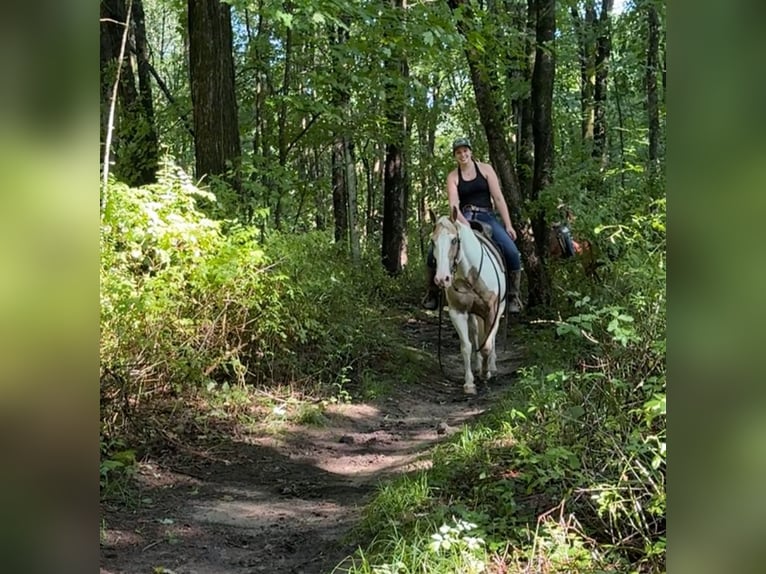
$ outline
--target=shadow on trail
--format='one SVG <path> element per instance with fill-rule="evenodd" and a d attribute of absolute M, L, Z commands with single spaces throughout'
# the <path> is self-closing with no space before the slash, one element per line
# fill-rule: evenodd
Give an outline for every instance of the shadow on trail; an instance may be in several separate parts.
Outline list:
<path fill-rule="evenodd" d="M 436 366 L 437 314 L 414 313 L 402 328 L 411 345 L 433 356 L 434 372 L 416 384 L 399 385 L 388 398 L 365 404 L 332 405 L 325 410 L 326 420 L 319 426 L 297 426 L 287 423 L 272 433 L 216 433 L 215 439 L 186 435 L 162 455 L 140 464 L 135 509 L 104 505 L 101 560 L 103 574 L 133 574 L 168 571 L 175 574 L 328 573 L 363 541 L 353 540 L 353 527 L 360 519 L 361 509 L 382 479 L 429 465 L 431 448 L 487 409 L 495 396 L 511 383 L 520 353 L 501 346 L 498 355 L 499 377 L 488 385 L 478 384 L 479 395 L 467 396 L 462 393 L 462 362 L 458 355 L 458 342 L 447 316 L 442 328 L 443 375 Z"/>
<path fill-rule="evenodd" d="M 234 441 L 223 441 L 207 447 L 197 446 L 181 452 L 171 460 L 143 463 L 138 478 L 138 509 L 108 508 L 103 516 L 109 528 L 107 542 L 102 545 L 102 572 L 121 573 L 145 573 L 161 566 L 175 573 L 214 574 L 256 572 L 321 572 L 324 565 L 337 562 L 353 549 L 346 546 L 342 539 L 357 519 L 358 507 L 372 491 L 372 486 L 353 482 L 348 477 L 331 473 L 306 462 L 297 461 L 273 448 Z"/>

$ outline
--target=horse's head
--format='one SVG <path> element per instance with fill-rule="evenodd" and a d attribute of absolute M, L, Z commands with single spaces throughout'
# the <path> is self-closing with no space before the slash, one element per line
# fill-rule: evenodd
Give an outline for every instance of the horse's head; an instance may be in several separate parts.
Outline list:
<path fill-rule="evenodd" d="M 454 279 L 454 271 L 460 255 L 460 242 L 459 223 L 456 218 L 456 210 L 454 209 L 451 217 L 443 216 L 437 220 L 431 238 L 434 248 L 434 257 L 436 261 L 436 272 L 434 280 L 437 286 L 446 288 L 450 286 Z"/>

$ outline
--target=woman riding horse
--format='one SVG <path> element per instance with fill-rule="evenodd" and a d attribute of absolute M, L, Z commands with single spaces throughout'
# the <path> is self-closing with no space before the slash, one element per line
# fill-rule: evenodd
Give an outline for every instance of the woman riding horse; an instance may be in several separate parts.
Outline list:
<path fill-rule="evenodd" d="M 453 156 L 459 166 L 447 175 L 447 193 L 451 212 L 453 207 L 458 208 L 458 219 L 469 226 L 469 220 L 476 220 L 489 225 L 492 229 L 492 238 L 503 254 L 509 279 L 508 284 L 508 308 L 511 313 L 521 312 L 520 289 L 521 263 L 520 253 L 514 242 L 517 235 L 511 221 L 507 205 L 500 189 L 498 178 L 493 167 L 489 164 L 476 161 L 472 155 L 472 147 L 468 138 L 457 138 L 452 145 Z M 427 309 L 436 309 L 439 290 L 434 283 L 435 269 L 436 265 L 431 246 L 427 258 L 427 293 L 422 305 Z M 498 220 L 493 210 L 493 204 L 502 219 L 502 224 Z"/>
<path fill-rule="evenodd" d="M 435 281 L 444 290 L 451 320 L 458 333 L 464 366 L 464 393 L 475 395 L 477 391 L 474 382 L 473 366 L 476 365 L 482 379 L 489 382 L 496 372 L 496 356 L 495 341 L 501 316 L 506 306 L 506 279 L 503 272 L 502 256 L 497 248 L 484 235 L 475 233 L 471 226 L 459 221 L 457 208 L 453 207 L 449 217 L 442 217 L 436 222 L 431 237 L 436 268 Z"/>

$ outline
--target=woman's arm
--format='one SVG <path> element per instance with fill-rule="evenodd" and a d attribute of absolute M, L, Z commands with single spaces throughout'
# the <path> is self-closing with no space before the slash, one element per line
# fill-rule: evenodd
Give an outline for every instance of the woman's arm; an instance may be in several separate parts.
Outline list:
<path fill-rule="evenodd" d="M 482 163 L 481 168 L 488 182 L 490 193 L 494 203 L 495 207 L 500 214 L 506 230 L 512 239 L 515 240 L 517 235 L 511 221 L 509 211 L 504 197 L 501 192 L 498 179 L 496 173 L 491 165 Z"/>

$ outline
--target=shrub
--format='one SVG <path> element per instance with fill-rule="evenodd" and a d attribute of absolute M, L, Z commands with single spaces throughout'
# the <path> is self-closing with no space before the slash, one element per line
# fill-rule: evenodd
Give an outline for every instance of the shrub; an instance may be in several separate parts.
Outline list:
<path fill-rule="evenodd" d="M 211 203 L 216 198 L 196 188 L 182 171 L 166 163 L 156 185 L 136 189 L 111 181 L 101 229 L 101 375 L 102 419 L 105 429 L 113 430 L 126 424 L 147 397 L 191 393 L 223 384 L 275 384 L 299 381 L 334 391 L 367 368 L 378 353 L 388 352 L 393 336 L 381 314 L 379 281 L 386 280 L 368 259 L 354 266 L 327 233 L 314 232 L 296 236 L 272 234 L 261 244 L 255 231 L 236 222 L 211 220 L 196 207 L 198 198 Z"/>

